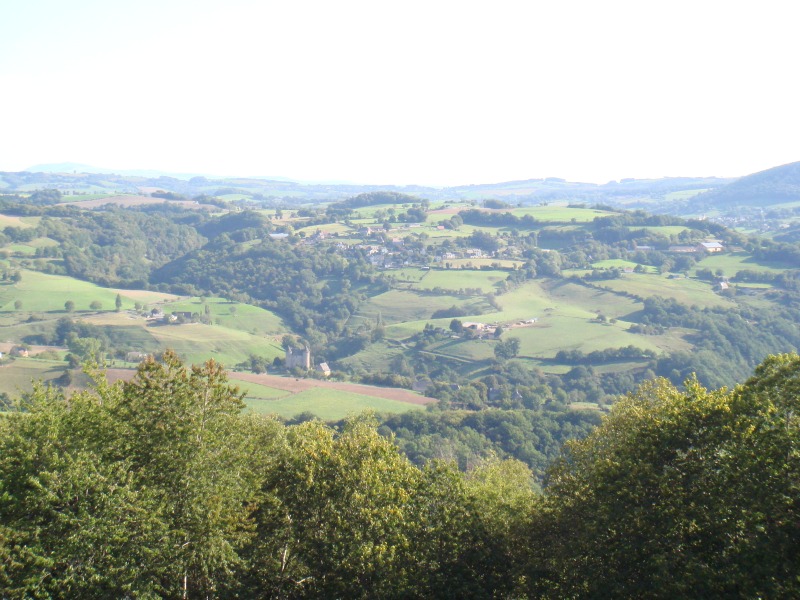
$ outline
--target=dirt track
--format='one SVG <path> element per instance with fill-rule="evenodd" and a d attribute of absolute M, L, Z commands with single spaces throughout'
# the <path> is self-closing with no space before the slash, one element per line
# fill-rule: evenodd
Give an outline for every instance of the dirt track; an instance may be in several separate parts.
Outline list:
<path fill-rule="evenodd" d="M 435 399 L 423 396 L 409 390 L 394 388 L 388 388 L 351 383 L 309 379 L 299 379 L 265 374 L 259 375 L 247 373 L 231 373 L 231 381 L 235 384 L 237 380 L 259 384 L 293 393 L 297 393 L 316 387 L 328 388 L 343 391 L 419 405 L 426 405 L 437 401 Z M 112 382 L 122 379 L 130 379 L 136 371 L 128 369 L 107 369 L 107 379 Z"/>

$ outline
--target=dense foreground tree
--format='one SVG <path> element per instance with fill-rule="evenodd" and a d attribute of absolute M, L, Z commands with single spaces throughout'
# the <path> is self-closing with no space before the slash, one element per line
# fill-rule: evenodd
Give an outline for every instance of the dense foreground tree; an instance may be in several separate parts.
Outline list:
<path fill-rule="evenodd" d="M 39 387 L 0 420 L 0 598 L 185 597 L 189 598 L 366 597 L 490 597 L 499 590 L 514 590 L 521 575 L 509 579 L 510 540 L 520 540 L 515 509 L 527 514 L 521 500 L 531 494 L 531 473 L 520 463 L 488 462 L 468 480 L 453 466 L 433 464 L 423 470 L 413 465 L 388 439 L 380 436 L 369 417 L 354 418 L 339 432 L 317 421 L 287 427 L 272 419 L 242 413 L 242 395 L 227 383 L 224 369 L 212 361 L 201 367 L 186 368 L 169 352 L 162 361 L 143 361 L 132 381 L 110 385 L 101 376 L 93 390 L 66 397 L 60 391 Z"/>
<path fill-rule="evenodd" d="M 616 404 L 609 418 L 583 441 L 569 443 L 564 454 L 551 473 L 547 490 L 546 509 L 539 514 L 533 531 L 535 559 L 532 579 L 538 592 L 555 597 L 798 597 L 800 593 L 800 435 L 797 418 L 800 383 L 800 358 L 796 354 L 769 357 L 746 383 L 732 390 L 708 391 L 692 380 L 682 393 L 662 379 L 653 381 Z"/>
<path fill-rule="evenodd" d="M 130 382 L 109 384 L 101 376 L 92 390 L 65 397 L 61 391 L 39 387 L 0 419 L 0 598 L 596 598 L 752 597 L 791 598 L 800 596 L 800 463 L 798 425 L 800 356 L 770 356 L 746 383 L 732 390 L 708 391 L 691 379 L 682 392 L 663 380 L 654 380 L 622 400 L 585 440 L 570 442 L 549 474 L 543 494 L 533 490 L 530 470 L 521 462 L 485 458 L 465 474 L 448 462 L 411 463 L 367 416 L 350 418 L 339 430 L 315 421 L 290 426 L 243 411 L 242 397 L 216 362 L 188 369 L 170 352 L 161 362 L 145 361 Z"/>

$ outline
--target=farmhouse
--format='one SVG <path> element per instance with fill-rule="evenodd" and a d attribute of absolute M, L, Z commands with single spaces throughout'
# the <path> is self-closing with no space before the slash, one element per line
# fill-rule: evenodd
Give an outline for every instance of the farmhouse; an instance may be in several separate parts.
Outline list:
<path fill-rule="evenodd" d="M 134 362 L 138 363 L 148 358 L 148 354 L 143 352 L 134 351 L 126 353 L 125 362 Z"/>
<path fill-rule="evenodd" d="M 330 377 L 331 371 L 327 363 L 323 362 L 317 366 L 317 371 L 321 373 L 326 377 Z"/>

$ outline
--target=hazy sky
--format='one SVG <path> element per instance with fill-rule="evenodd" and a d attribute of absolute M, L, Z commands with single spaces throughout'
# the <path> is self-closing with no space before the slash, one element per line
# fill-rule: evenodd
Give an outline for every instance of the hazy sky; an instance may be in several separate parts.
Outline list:
<path fill-rule="evenodd" d="M 362 183 L 451 185 L 543 177 L 600 182 L 626 177 L 742 175 L 800 159 L 800 84 L 796 75 L 800 47 L 794 2 L 555 0 L 539 1 L 353 0 L 0 0 L 0 170 L 20 170 L 38 163 L 70 161 L 118 169 L 138 168 L 223 175 L 277 175 L 307 180 L 346 180 Z"/>

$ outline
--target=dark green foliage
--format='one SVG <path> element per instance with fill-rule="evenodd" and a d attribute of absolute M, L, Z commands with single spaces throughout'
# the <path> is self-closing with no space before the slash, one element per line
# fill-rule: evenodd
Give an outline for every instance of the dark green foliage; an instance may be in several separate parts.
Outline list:
<path fill-rule="evenodd" d="M 552 456 L 563 438 L 579 436 L 590 424 L 577 414 L 546 417 L 534 412 L 412 413 L 392 418 L 401 447 L 417 439 L 446 459 L 451 432 L 461 430 L 460 444 L 480 448 L 481 439 L 495 443 L 468 455 L 468 473 L 462 474 L 453 463 L 429 459 L 421 469 L 402 455 L 391 440 L 378 434 L 370 416 L 351 418 L 338 430 L 305 417 L 295 426 L 241 413 L 243 397 L 214 362 L 188 370 L 169 352 L 162 363 L 146 360 L 130 382 L 111 385 L 99 377 L 95 389 L 66 398 L 60 392 L 40 387 L 0 420 L 0 593 L 7 598 L 526 598 L 797 597 L 800 592 L 799 512 L 800 434 L 797 400 L 800 389 L 800 356 L 770 356 L 745 384 L 733 390 L 707 391 L 691 379 L 682 393 L 664 380 L 654 380 L 618 403 L 607 418 L 583 440 L 570 442 L 547 478 L 544 494 L 535 493 L 529 469 L 519 462 L 498 460 L 491 448 L 519 452 L 537 436 L 539 446 Z"/>
<path fill-rule="evenodd" d="M 271 225 L 269 219 L 262 214 L 252 211 L 243 211 L 241 212 L 229 213 L 220 217 L 216 217 L 204 223 L 197 228 L 199 233 L 208 238 L 212 239 L 224 233 L 232 234 L 237 231 L 239 237 L 245 237 L 244 230 L 250 230 L 257 235 L 263 235 L 271 229 Z"/>
<path fill-rule="evenodd" d="M 280 314 L 294 330 L 309 335 L 317 330 L 333 337 L 342 333 L 344 324 L 363 299 L 362 294 L 356 291 L 357 287 L 373 283 L 377 278 L 373 268 L 358 252 L 345 255 L 334 247 L 300 246 L 267 238 L 252 246 L 243 249 L 223 234 L 201 249 L 193 252 L 153 272 L 152 282 L 167 284 L 175 288 L 182 285 L 195 291 L 201 291 L 229 297 L 243 297 Z"/>
<path fill-rule="evenodd" d="M 44 217 L 36 231 L 41 235 L 60 241 L 64 267 L 69 275 L 104 285 L 145 285 L 149 278 L 151 269 L 162 265 L 200 247 L 206 241 L 191 226 L 179 224 L 165 216 L 143 212 L 117 209 L 100 212 L 83 212 L 71 210 L 59 218 Z"/>
<path fill-rule="evenodd" d="M 496 342 L 494 350 L 495 356 L 500 360 L 507 360 L 513 358 L 518 354 L 520 347 L 520 339 L 512 337 L 505 340 Z"/>
<path fill-rule="evenodd" d="M 511 227 L 519 229 L 532 229 L 537 228 L 541 225 L 536 219 L 529 215 L 519 217 L 509 212 L 491 212 L 474 209 L 462 211 L 458 214 L 464 223 L 471 225 L 481 226 L 504 227 Z"/>
<path fill-rule="evenodd" d="M 691 206 L 696 209 L 715 206 L 723 208 L 737 205 L 760 206 L 790 202 L 800 199 L 800 163 L 795 162 L 746 176 L 719 188 L 694 197 L 691 202 Z"/>
<path fill-rule="evenodd" d="M 44 206 L 57 204 L 62 200 L 62 195 L 60 191 L 56 189 L 43 189 L 35 192 L 28 198 L 28 202 L 35 205 Z"/>
<path fill-rule="evenodd" d="M 656 380 L 617 404 L 602 425 L 583 441 L 571 443 L 547 481 L 546 510 L 539 515 L 531 536 L 539 541 L 531 581 L 538 580 L 538 591 L 549 597 L 612 597 L 616 598 L 741 597 L 793 598 L 800 593 L 798 564 L 798 482 L 800 471 L 798 458 L 797 387 L 800 359 L 797 355 L 771 356 L 744 385 L 731 391 L 707 391 L 695 381 L 689 381 L 683 394 L 663 380 Z"/>
<path fill-rule="evenodd" d="M 402 193 L 387 191 L 376 191 L 363 193 L 337 204 L 339 205 L 352 208 L 384 204 L 412 204 L 424 202 L 427 204 L 427 201 L 424 201 L 417 197 Z"/>
<path fill-rule="evenodd" d="M 316 420 L 288 428 L 275 421 L 241 414 L 241 393 L 227 384 L 224 371 L 213 362 L 188 370 L 169 352 L 162 363 L 146 360 L 130 382 L 110 385 L 99 379 L 95 390 L 67 398 L 51 389 L 38 388 L 22 403 L 27 412 L 12 412 L 0 421 L 0 586 L 4 597 L 89 598 L 146 597 L 225 598 L 370 598 L 489 597 L 514 593 L 522 583 L 525 555 L 515 552 L 532 514 L 531 474 L 523 465 L 490 460 L 466 479 L 452 467 L 435 463 L 422 471 L 407 460 L 390 441 L 379 435 L 369 417 L 350 419 L 340 433 Z"/>
<path fill-rule="evenodd" d="M 710 386 L 721 386 L 732 381 L 742 381 L 753 368 L 768 355 L 777 351 L 792 351 L 800 346 L 800 333 L 794 324 L 800 315 L 797 309 L 788 305 L 779 310 L 739 308 L 714 308 L 700 309 L 683 305 L 671 299 L 652 297 L 644 300 L 644 308 L 641 319 L 641 324 L 665 327 L 684 327 L 696 330 L 698 334 L 689 336 L 695 347 L 691 354 L 677 352 L 658 359 L 655 364 L 657 374 L 668 377 L 677 385 L 692 372 L 696 372 L 701 383 Z"/>
<path fill-rule="evenodd" d="M 462 317 L 467 315 L 470 313 L 466 310 L 467 309 L 453 305 L 450 307 L 445 309 L 441 309 L 434 311 L 430 318 L 435 319 L 455 317 Z M 451 330 L 452 328 L 452 322 L 451 324 Z"/>
<path fill-rule="evenodd" d="M 600 422 L 600 416 L 593 412 L 578 412 L 556 413 L 527 410 L 491 410 L 478 412 L 459 411 L 429 412 L 414 411 L 390 417 L 384 421 L 381 429 L 385 434 L 394 436 L 395 442 L 412 461 L 421 465 L 436 459 L 454 460 L 463 470 L 492 455 L 519 460 L 526 464 L 537 477 L 543 476 L 545 469 L 558 454 L 563 443 L 569 439 L 583 437 Z"/>

